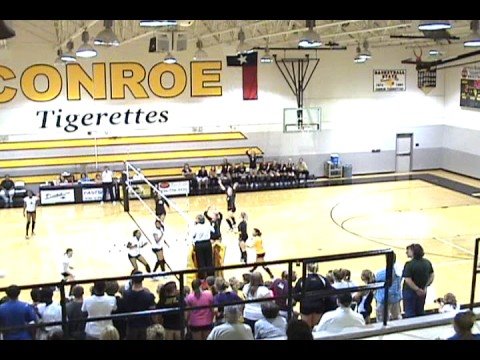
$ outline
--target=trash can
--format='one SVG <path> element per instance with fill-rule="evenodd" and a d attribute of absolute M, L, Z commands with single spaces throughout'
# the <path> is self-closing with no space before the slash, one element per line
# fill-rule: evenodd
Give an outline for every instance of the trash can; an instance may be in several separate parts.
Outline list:
<path fill-rule="evenodd" d="M 352 165 L 350 164 L 347 164 L 343 165 L 343 177 L 347 177 L 348 178 L 352 177 Z"/>

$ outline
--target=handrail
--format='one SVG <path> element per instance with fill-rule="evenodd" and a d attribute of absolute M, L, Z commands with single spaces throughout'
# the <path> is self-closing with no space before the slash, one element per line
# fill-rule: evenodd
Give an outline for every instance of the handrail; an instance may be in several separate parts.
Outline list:
<path fill-rule="evenodd" d="M 60 289 L 62 313 L 62 321 L 31 324 L 20 326 L 0 328 L 1 332 L 22 329 L 62 325 L 65 338 L 68 334 L 67 327 L 69 323 L 98 321 L 134 317 L 149 316 L 169 312 L 183 312 L 199 309 L 233 305 L 240 305 L 287 298 L 288 310 L 288 318 L 291 319 L 293 299 L 298 297 L 299 301 L 311 296 L 318 296 L 323 297 L 359 291 L 385 289 L 385 304 L 388 304 L 388 289 L 390 285 L 393 268 L 393 250 L 389 249 L 380 250 L 364 251 L 346 254 L 339 254 L 327 255 L 305 258 L 298 258 L 278 260 L 257 263 L 230 265 L 219 267 L 208 267 L 197 269 L 189 269 L 160 273 L 142 274 L 136 275 L 78 280 L 54 282 L 19 286 L 20 290 L 43 287 L 56 287 Z M 209 305 L 190 307 L 186 307 L 184 301 L 180 301 L 178 307 L 123 313 L 100 317 L 68 320 L 66 316 L 66 304 L 65 287 L 70 285 L 83 284 L 99 281 L 105 281 L 128 280 L 136 278 L 147 278 L 172 275 L 179 276 L 180 283 L 179 290 L 180 295 L 184 293 L 184 275 L 200 272 L 249 268 L 253 265 L 282 265 L 287 263 L 289 271 L 288 276 L 289 290 L 287 295 L 226 303 L 219 305 Z M 386 281 L 348 288 L 338 289 L 328 289 L 306 292 L 304 280 L 300 296 L 293 293 L 293 281 L 292 276 L 293 264 L 303 264 L 303 275 L 306 276 L 306 265 L 310 263 L 317 263 L 367 257 L 378 256 L 386 256 Z M 384 326 L 388 323 L 388 306 L 384 305 Z M 4 291 L 8 288 L 2 287 L 0 291 Z M 182 323 L 186 320 L 181 315 Z M 185 335 L 182 330 L 182 339 Z"/>

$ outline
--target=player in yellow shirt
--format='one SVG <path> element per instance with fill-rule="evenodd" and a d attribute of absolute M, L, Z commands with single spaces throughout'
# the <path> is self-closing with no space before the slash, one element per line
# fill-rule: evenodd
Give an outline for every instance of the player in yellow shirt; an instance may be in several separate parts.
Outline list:
<path fill-rule="evenodd" d="M 260 230 L 254 227 L 253 231 L 253 235 L 252 244 L 249 244 L 248 247 L 255 248 L 256 254 L 256 263 L 262 263 L 266 260 L 264 260 L 266 254 L 263 245 L 262 234 Z M 270 269 L 266 266 L 260 265 L 268 273 L 272 280 L 274 277 Z M 250 271 L 250 272 L 254 272 L 258 266 L 259 265 L 255 265 Z"/>

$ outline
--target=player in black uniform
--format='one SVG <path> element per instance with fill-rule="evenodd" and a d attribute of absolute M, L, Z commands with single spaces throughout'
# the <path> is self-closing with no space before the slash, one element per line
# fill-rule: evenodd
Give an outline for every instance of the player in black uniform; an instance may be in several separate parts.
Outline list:
<path fill-rule="evenodd" d="M 253 184 L 256 183 L 257 169 L 257 159 L 258 157 L 256 152 L 253 148 L 247 150 L 246 153 L 249 159 L 249 174 L 247 177 L 247 186 L 253 187 Z"/>
<path fill-rule="evenodd" d="M 240 222 L 238 226 L 239 246 L 241 254 L 241 258 L 240 261 L 243 261 L 246 265 L 247 263 L 246 242 L 248 238 L 247 225 L 247 220 L 248 218 L 246 213 L 242 211 L 241 216 L 242 221 Z"/>
<path fill-rule="evenodd" d="M 170 206 L 167 200 L 157 192 L 155 192 L 155 198 L 154 196 L 155 202 L 155 211 L 156 215 L 162 222 L 163 223 L 165 219 L 166 213 L 165 205 L 166 206 L 170 209 Z"/>
<path fill-rule="evenodd" d="M 218 240 L 222 241 L 221 230 L 221 223 L 223 219 L 223 214 L 220 212 L 213 206 L 209 206 L 209 207 L 204 213 L 204 215 L 208 220 L 211 224 L 215 231 L 211 233 L 211 240 L 213 241 Z"/>
<path fill-rule="evenodd" d="M 236 188 L 238 187 L 238 183 L 234 183 L 233 186 L 228 185 L 227 187 L 224 186 L 221 180 L 219 180 L 219 185 L 222 190 L 226 193 L 228 215 L 226 220 L 231 230 L 233 231 L 234 227 L 235 224 L 236 226 L 236 221 L 234 213 L 236 212 L 235 197 L 236 199 Z"/>

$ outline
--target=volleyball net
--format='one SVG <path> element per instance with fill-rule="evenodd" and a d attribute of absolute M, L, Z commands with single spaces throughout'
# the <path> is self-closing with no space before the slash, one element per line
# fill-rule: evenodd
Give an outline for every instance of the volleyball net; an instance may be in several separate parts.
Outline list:
<path fill-rule="evenodd" d="M 125 162 L 124 179 L 126 192 L 123 194 L 124 202 L 124 208 L 131 218 L 148 241 L 152 244 L 154 243 L 153 234 L 156 220 L 161 220 L 156 213 L 156 199 L 161 198 L 166 202 L 165 207 L 167 214 L 164 221 L 164 254 L 167 265 L 171 270 L 186 269 L 188 241 L 187 241 L 189 229 L 194 220 L 189 215 L 189 200 L 187 196 L 177 198 L 175 200 L 165 195 L 164 181 L 156 184 L 145 176 L 137 167 L 127 161 Z M 153 263 L 155 255 L 147 251 L 144 255 L 149 263 Z"/>

